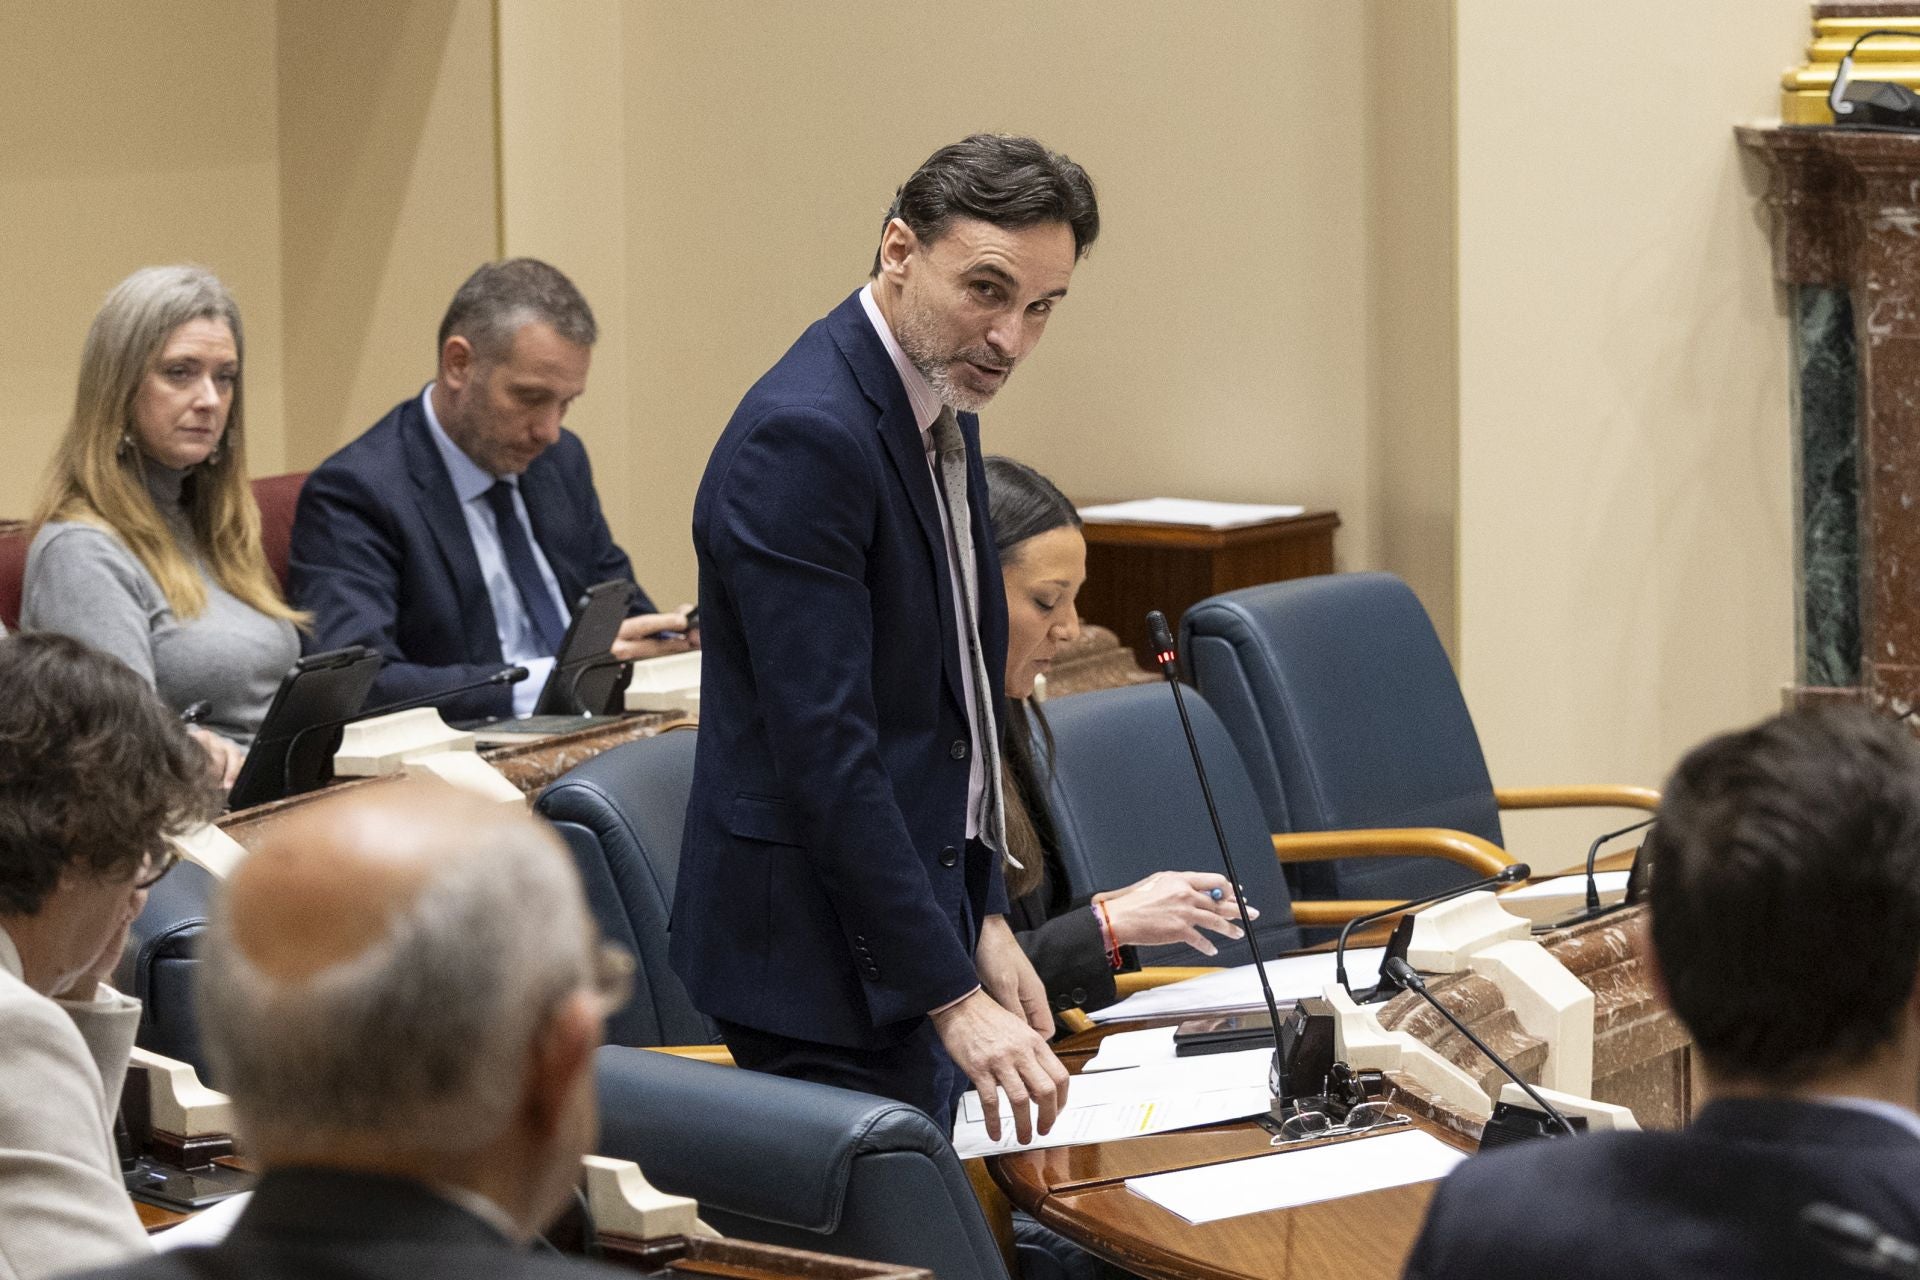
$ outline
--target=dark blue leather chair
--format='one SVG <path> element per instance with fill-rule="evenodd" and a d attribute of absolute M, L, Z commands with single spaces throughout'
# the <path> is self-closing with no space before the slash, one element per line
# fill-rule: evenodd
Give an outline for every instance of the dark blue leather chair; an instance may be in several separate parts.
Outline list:
<path fill-rule="evenodd" d="M 1502 849 L 1501 808 L 1601 805 L 1652 808 L 1658 794 L 1629 787 L 1540 788 L 1497 793 L 1450 661 L 1418 599 L 1402 580 L 1386 573 L 1350 573 L 1297 579 L 1221 594 L 1194 605 L 1181 620 L 1182 651 L 1189 673 L 1215 708 L 1249 766 L 1266 820 L 1275 833 L 1352 832 L 1351 852 L 1425 853 L 1431 856 L 1346 857 L 1293 867 L 1300 897 L 1401 901 L 1478 878 L 1508 860 Z"/>
<path fill-rule="evenodd" d="M 572 769 L 543 790 L 533 808 L 552 823 L 574 854 L 589 904 L 604 937 L 627 948 L 637 959 L 635 995 L 628 1005 L 609 1019 L 607 1037 L 610 1044 L 651 1046 L 716 1043 L 718 1030 L 695 1006 L 667 962 L 667 933 L 692 778 L 695 730 L 671 731 L 613 748 Z"/>
<path fill-rule="evenodd" d="M 1053 738 L 1048 799 L 1069 881 L 1076 896 L 1122 888 L 1158 870 L 1225 871 L 1170 688 L 1158 683 L 1079 693 L 1047 702 L 1042 709 Z M 1254 927 L 1265 956 L 1301 945 L 1286 881 L 1277 862 L 1264 816 L 1231 738 L 1205 700 L 1189 690 L 1185 702 L 1248 903 L 1262 912 Z M 1245 944 L 1219 940 L 1220 955 L 1208 958 L 1183 943 L 1139 949 L 1142 966 L 1231 965 L 1250 960 Z M 1043 739 L 1035 738 L 1036 765 L 1045 772 L 1049 756 Z"/>
<path fill-rule="evenodd" d="M 641 1049 L 602 1048 L 597 1063 L 602 1126 L 598 1153 L 636 1162 L 656 1189 L 697 1200 L 703 1220 L 726 1236 L 930 1270 L 940 1280 L 1009 1280 L 1003 1257 L 954 1150 L 927 1116 L 909 1105 L 840 1088 L 723 1067 Z M 1029 1271 L 1022 1250 L 1023 1280 L 1040 1280 L 1053 1271 L 1043 1255 Z"/>
<path fill-rule="evenodd" d="M 115 988 L 143 1002 L 136 1042 L 142 1048 L 192 1065 L 203 1083 L 218 1087 L 205 1056 L 198 1030 L 193 986 L 199 941 L 206 928 L 211 900 L 218 881 L 198 864 L 181 861 L 150 890 L 147 903 L 131 927 L 128 941 L 113 979 Z"/>

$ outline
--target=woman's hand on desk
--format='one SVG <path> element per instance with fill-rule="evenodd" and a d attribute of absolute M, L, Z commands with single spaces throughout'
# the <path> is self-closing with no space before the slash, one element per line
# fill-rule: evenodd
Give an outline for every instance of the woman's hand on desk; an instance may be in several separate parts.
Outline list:
<path fill-rule="evenodd" d="M 699 647 L 699 635 L 697 623 L 689 625 L 689 615 L 694 606 L 689 603 L 672 613 L 638 615 L 625 619 L 611 647 L 612 656 L 622 661 L 633 661 L 685 652 Z"/>
<path fill-rule="evenodd" d="M 1216 946 L 1200 931 L 1204 929 L 1231 940 L 1242 936 L 1234 888 L 1224 876 L 1212 873 L 1162 871 L 1152 875 L 1124 889 L 1094 897 L 1102 904 L 1117 942 L 1122 946 L 1185 943 L 1206 955 L 1218 954 Z M 1257 919 L 1259 912 L 1249 906 L 1248 917 Z"/>
<path fill-rule="evenodd" d="M 188 731 L 201 746 L 209 758 L 209 765 L 223 792 L 232 788 L 246 755 L 238 746 L 222 736 L 197 726 L 190 726 Z"/>

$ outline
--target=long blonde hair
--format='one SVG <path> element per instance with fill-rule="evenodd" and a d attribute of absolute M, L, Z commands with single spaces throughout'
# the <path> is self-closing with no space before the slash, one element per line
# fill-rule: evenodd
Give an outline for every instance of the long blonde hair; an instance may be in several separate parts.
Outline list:
<path fill-rule="evenodd" d="M 144 482 L 145 456 L 138 446 L 133 419 L 134 400 L 171 334 L 181 325 L 200 318 L 223 320 L 231 329 L 237 354 L 245 355 L 239 310 L 221 281 L 203 267 L 178 265 L 142 268 L 112 289 L 91 324 L 83 350 L 73 414 L 56 452 L 44 492 L 33 519 L 33 532 L 52 519 L 100 525 L 116 535 L 156 580 L 176 618 L 194 618 L 206 608 L 206 589 L 190 558 L 167 527 Z M 246 476 L 243 379 L 236 379 L 225 431 L 217 449 L 187 480 L 185 508 L 192 534 L 208 573 L 226 591 L 263 614 L 304 625 L 309 617 L 286 604 L 262 550 L 260 514 Z"/>

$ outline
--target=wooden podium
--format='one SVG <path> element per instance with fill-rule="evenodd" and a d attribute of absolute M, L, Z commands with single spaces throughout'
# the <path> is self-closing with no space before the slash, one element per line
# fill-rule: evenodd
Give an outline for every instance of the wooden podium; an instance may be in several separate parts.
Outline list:
<path fill-rule="evenodd" d="M 1181 615 L 1195 603 L 1226 590 L 1333 572 L 1333 534 L 1341 522 L 1336 512 L 1320 511 L 1233 528 L 1211 529 L 1176 525 L 1087 521 L 1083 529 L 1088 545 L 1088 580 L 1080 596 L 1079 612 L 1084 620 L 1112 629 L 1146 667 L 1154 664 L 1144 621 L 1147 610 L 1160 609 L 1177 629 Z"/>

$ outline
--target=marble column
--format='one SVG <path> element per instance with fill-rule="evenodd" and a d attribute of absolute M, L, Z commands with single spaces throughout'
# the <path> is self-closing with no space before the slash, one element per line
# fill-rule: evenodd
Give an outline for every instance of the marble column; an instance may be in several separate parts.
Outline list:
<path fill-rule="evenodd" d="M 1898 713 L 1920 707 L 1920 510 L 1920 325 L 1920 134 L 1779 127 L 1738 129 L 1739 142 L 1768 164 L 1775 275 L 1792 293 L 1799 511 L 1800 677 L 1802 698 L 1855 692 Z"/>

